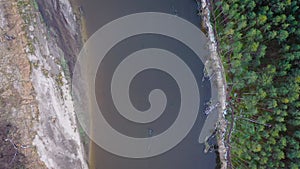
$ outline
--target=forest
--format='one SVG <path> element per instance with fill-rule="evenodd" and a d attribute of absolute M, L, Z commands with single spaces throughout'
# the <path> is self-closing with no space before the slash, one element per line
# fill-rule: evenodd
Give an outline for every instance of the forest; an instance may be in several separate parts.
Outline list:
<path fill-rule="evenodd" d="M 228 121 L 228 128 L 226 138 L 229 154 L 228 152 L 229 168 L 287 168 L 296 169 L 300 168 L 300 98 L 299 100 L 300 86 L 300 4 L 300 0 L 269 0 L 265 1 L 257 0 L 211 0 L 212 8 L 212 22 L 219 47 L 218 51 L 226 71 L 226 79 L 228 87 L 228 91 L 226 117 Z"/>

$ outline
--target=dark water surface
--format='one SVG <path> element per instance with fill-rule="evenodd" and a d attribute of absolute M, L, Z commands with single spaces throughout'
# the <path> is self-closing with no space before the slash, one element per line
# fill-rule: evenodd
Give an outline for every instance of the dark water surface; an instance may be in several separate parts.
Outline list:
<path fill-rule="evenodd" d="M 158 88 L 165 92 L 167 99 L 167 105 L 165 110 L 161 116 L 156 120 L 150 123 L 142 124 L 132 122 L 120 115 L 114 106 L 110 92 L 110 85 L 112 76 L 117 66 L 125 57 L 134 52 L 142 49 L 151 48 L 160 48 L 170 51 L 178 56 L 188 65 L 195 75 L 201 93 L 199 114 L 196 122 L 192 129 L 185 139 L 177 146 L 163 154 L 154 157 L 143 159 L 133 159 L 121 157 L 108 152 L 93 143 L 90 154 L 91 156 L 91 166 L 100 169 L 206 169 L 215 168 L 216 164 L 216 154 L 212 153 L 207 154 L 203 153 L 204 145 L 198 143 L 198 138 L 206 117 L 204 114 L 204 105 L 211 97 L 209 80 L 202 82 L 203 74 L 203 64 L 194 53 L 191 49 L 175 39 L 161 35 L 146 34 L 131 37 L 122 41 L 112 48 L 101 64 L 97 74 L 96 83 L 97 88 L 96 93 L 98 103 L 105 118 L 113 128 L 119 132 L 132 137 L 142 138 L 160 134 L 171 126 L 177 117 L 180 106 L 180 92 L 175 80 L 168 73 L 155 69 L 150 69 L 142 71 L 132 80 L 129 93 L 131 101 L 135 108 L 142 111 L 149 108 L 148 96 L 151 91 Z M 200 27 L 200 18 L 197 14 L 197 6 L 196 1 L 192 0 L 106 0 L 81 0 L 82 10 L 86 18 L 87 30 L 89 36 L 106 24 L 113 20 L 126 15 L 139 12 L 162 12 L 177 15 Z"/>

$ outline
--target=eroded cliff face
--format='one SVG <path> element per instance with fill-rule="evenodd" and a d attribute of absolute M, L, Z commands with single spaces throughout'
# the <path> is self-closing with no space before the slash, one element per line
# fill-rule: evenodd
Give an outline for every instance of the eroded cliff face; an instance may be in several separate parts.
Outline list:
<path fill-rule="evenodd" d="M 33 126 L 38 123 L 38 105 L 35 96 L 36 96 L 31 81 L 30 75 L 31 71 L 31 67 L 25 50 L 27 47 L 28 42 L 26 36 L 26 31 L 23 30 L 24 21 L 19 14 L 18 8 L 16 2 L 0 1 L 0 169 L 23 168 L 46 168 L 42 161 L 40 160 L 35 148 L 32 144 L 32 141 L 36 135 L 36 131 Z"/>
<path fill-rule="evenodd" d="M 0 78 L 1 82 L 0 91 L 0 134 L 1 140 L 0 148 L 1 152 L 0 157 L 0 168 L 51 168 L 55 169 L 64 168 L 81 169 L 88 168 L 85 160 L 83 147 L 81 143 L 71 96 L 70 91 L 70 82 L 67 80 L 70 76 L 68 65 L 72 67 L 75 56 L 80 46 L 80 36 L 74 15 L 69 1 L 65 0 L 42 1 L 38 4 L 30 0 L 16 0 L 12 1 L 0 1 L 0 45 L 1 51 L 0 56 Z M 38 12 L 43 10 L 42 14 Z"/>
<path fill-rule="evenodd" d="M 38 4 L 39 10 L 44 21 L 49 30 L 49 35 L 54 39 L 57 44 L 63 51 L 65 55 L 64 57 L 66 60 L 70 69 L 71 74 L 75 63 L 76 56 L 79 52 L 82 45 L 81 40 L 81 36 L 78 24 L 71 5 L 69 0 L 36 0 L 37 4 Z"/>

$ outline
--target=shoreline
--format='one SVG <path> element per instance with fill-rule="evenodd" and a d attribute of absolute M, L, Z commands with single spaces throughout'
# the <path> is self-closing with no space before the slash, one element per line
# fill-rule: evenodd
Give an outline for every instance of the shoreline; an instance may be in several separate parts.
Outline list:
<path fill-rule="evenodd" d="M 227 149 L 225 141 L 225 137 L 227 125 L 227 120 L 226 122 L 224 111 L 225 113 L 226 107 L 226 88 L 227 88 L 224 68 L 222 64 L 221 58 L 219 56 L 218 51 L 218 47 L 217 42 L 215 37 L 215 33 L 212 27 L 212 25 L 210 21 L 211 17 L 210 16 L 211 11 L 210 10 L 210 2 L 207 0 L 201 0 L 200 4 L 201 6 L 202 27 L 204 27 L 207 31 L 209 41 L 208 43 L 210 52 L 210 56 L 209 60 L 211 61 L 209 66 L 212 70 L 212 71 L 216 73 L 214 80 L 216 82 L 217 88 L 218 97 L 218 101 L 220 104 L 217 109 L 218 113 L 217 131 L 218 135 L 217 140 L 218 146 L 218 150 L 221 163 L 221 169 L 225 169 L 228 167 L 227 164 Z"/>

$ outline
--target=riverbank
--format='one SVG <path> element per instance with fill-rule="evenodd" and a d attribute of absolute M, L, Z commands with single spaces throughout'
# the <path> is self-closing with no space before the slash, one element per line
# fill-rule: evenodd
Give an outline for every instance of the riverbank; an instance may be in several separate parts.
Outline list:
<path fill-rule="evenodd" d="M 218 117 L 218 121 L 216 125 L 218 135 L 217 140 L 218 146 L 218 150 L 222 169 L 226 169 L 228 167 L 227 162 L 228 164 L 227 157 L 227 148 L 225 140 L 227 126 L 227 122 L 225 118 L 226 102 L 226 92 L 227 88 L 224 68 L 220 57 L 218 51 L 218 45 L 216 40 L 215 31 L 212 26 L 211 21 L 211 5 L 209 0 L 202 0 L 198 1 L 202 11 L 200 14 L 202 18 L 202 25 L 206 30 L 209 39 L 208 43 L 210 52 L 210 56 L 206 67 L 209 71 L 211 75 L 215 73 L 215 78 L 212 79 L 212 83 L 216 85 L 217 92 L 216 92 L 218 96 L 215 98 L 218 98 L 217 102 L 221 105 L 217 107 Z"/>
<path fill-rule="evenodd" d="M 1 141 L 5 140 L 0 147 L 5 158 L 0 158 L 0 163 L 6 168 L 53 168 L 58 169 L 67 166 L 70 168 L 88 168 L 85 160 L 83 147 L 79 135 L 70 90 L 70 72 L 68 66 L 72 64 L 72 59 L 74 59 L 81 45 L 77 41 L 79 35 L 75 16 L 68 1 L 63 0 L 59 1 L 47 1 L 49 4 L 38 3 L 42 1 L 17 0 L 15 1 L 6 1 L 0 3 L 1 11 L 1 67 L 2 79 L 1 94 L 1 116 L 0 129 Z M 46 20 L 55 13 L 60 13 L 59 21 Z M 45 13 L 42 12 L 38 9 L 43 9 Z"/>

